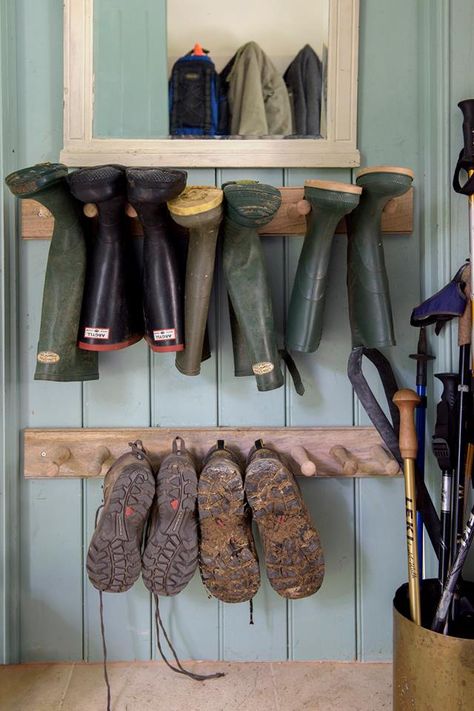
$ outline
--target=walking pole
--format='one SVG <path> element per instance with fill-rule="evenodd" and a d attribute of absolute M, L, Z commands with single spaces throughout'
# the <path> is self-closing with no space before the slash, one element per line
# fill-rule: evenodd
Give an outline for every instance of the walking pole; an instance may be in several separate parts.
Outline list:
<path fill-rule="evenodd" d="M 415 421 L 418 446 L 418 451 L 416 461 L 416 466 L 421 477 L 424 481 L 425 459 L 425 442 L 427 401 L 426 397 L 427 377 L 427 364 L 429 360 L 433 360 L 435 357 L 427 353 L 427 349 L 426 328 L 422 326 L 419 332 L 419 336 L 416 354 L 411 354 L 410 358 L 417 360 L 416 391 L 420 399 L 420 403 L 416 408 L 415 417 Z M 418 536 L 418 552 L 420 579 L 423 579 L 423 553 L 424 549 L 423 540 L 423 520 L 421 511 L 417 509 L 416 516 L 416 520 Z"/>
<path fill-rule="evenodd" d="M 397 390 L 392 400 L 398 408 L 400 413 L 400 425 L 399 446 L 404 466 L 405 491 L 406 527 L 408 563 L 408 580 L 410 611 L 411 618 L 417 625 L 421 625 L 421 612 L 419 574 L 416 516 L 415 465 L 417 454 L 417 438 L 414 420 L 414 411 L 420 400 L 419 396 L 412 390 L 408 389 Z"/>

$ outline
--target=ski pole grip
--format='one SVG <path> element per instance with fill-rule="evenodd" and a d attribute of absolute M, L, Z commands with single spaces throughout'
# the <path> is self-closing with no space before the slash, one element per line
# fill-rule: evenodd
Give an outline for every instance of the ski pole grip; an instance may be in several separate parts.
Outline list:
<path fill-rule="evenodd" d="M 414 411 L 420 401 L 420 397 L 412 389 L 401 389 L 396 392 L 393 398 L 394 404 L 398 407 L 400 414 L 400 423 L 399 446 L 401 454 L 403 459 L 416 459 L 418 447 L 414 416 Z"/>
<path fill-rule="evenodd" d="M 464 146 L 462 158 L 464 165 L 474 165 L 474 99 L 467 99 L 458 103 L 458 106 L 461 110 L 463 114 L 463 130 Z"/>

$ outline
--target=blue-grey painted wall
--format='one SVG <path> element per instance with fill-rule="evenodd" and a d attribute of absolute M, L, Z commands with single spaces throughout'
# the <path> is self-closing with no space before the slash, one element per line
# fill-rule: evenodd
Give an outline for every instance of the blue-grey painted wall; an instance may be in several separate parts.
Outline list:
<path fill-rule="evenodd" d="M 297 358 L 308 391 L 302 400 L 290 388 L 259 395 L 253 383 L 233 379 L 228 320 L 222 282 L 218 275 L 211 322 L 213 358 L 205 364 L 201 378 L 186 379 L 174 369 L 172 356 L 154 356 L 142 342 L 124 351 L 101 355 L 101 380 L 83 385 L 33 382 L 42 285 L 49 243 L 38 241 L 19 243 L 19 269 L 14 262 L 13 202 L 4 196 L 5 247 L 2 253 L 2 298 L 9 329 L 1 370 L 3 381 L 15 383 L 2 401 L 3 412 L 13 413 L 18 393 L 20 427 L 251 425 L 351 425 L 367 421 L 354 399 L 345 373 L 350 344 L 345 287 L 345 237 L 336 236 L 331 265 L 332 275 L 323 341 L 318 353 Z M 455 102 L 472 94 L 472 3 L 468 0 L 398 0 L 361 0 L 359 107 L 359 145 L 364 165 L 387 164 L 411 166 L 416 174 L 416 210 L 414 235 L 385 238 L 398 344 L 388 353 L 401 384 L 413 385 L 413 366 L 407 355 L 416 348 L 416 334 L 408 323 L 412 306 L 444 282 L 467 253 L 467 221 L 464 200 L 451 197 L 450 176 L 460 140 L 460 118 Z M 208 598 L 197 576 L 178 598 L 162 601 L 162 612 L 183 658 L 384 660 L 391 656 L 391 597 L 406 576 L 402 481 L 303 481 L 304 494 L 322 537 L 327 564 L 325 584 L 316 596 L 292 603 L 279 598 L 264 581 L 255 601 L 255 625 L 249 626 L 247 605 L 224 605 Z M 100 659 L 98 597 L 84 573 L 84 558 L 101 494 L 101 481 L 21 481 L 14 455 L 17 440 L 15 417 L 3 422 L 0 524 L 1 528 L 0 627 L 4 631 L 0 653 L 5 661 Z M 3 145 L 17 135 L 14 163 L 21 167 L 43 160 L 57 160 L 62 134 L 62 0 L 6 0 L 16 31 L 11 37 L 2 18 L 2 107 L 17 105 L 18 119 L 2 123 Z M 106 595 L 106 625 L 111 659 L 154 659 L 151 600 L 139 582 L 127 595 Z M 214 185 L 235 177 L 254 177 L 275 185 L 301 185 L 307 177 L 353 181 L 350 170 L 190 170 L 189 183 Z M 287 298 L 302 240 L 270 239 L 264 246 L 271 270 L 277 321 L 282 332 Z M 456 356 L 449 332 L 431 345 L 438 355 L 437 370 L 448 369 Z M 11 316 L 16 314 L 19 332 L 18 365 L 7 360 L 16 348 Z M 5 66 L 5 40 L 13 47 L 16 35 L 16 60 Z M 12 167 L 12 158 L 2 153 L 3 171 Z M 5 268 L 12 263 L 15 278 L 5 280 Z M 429 478 L 436 491 L 438 476 L 434 469 Z"/>

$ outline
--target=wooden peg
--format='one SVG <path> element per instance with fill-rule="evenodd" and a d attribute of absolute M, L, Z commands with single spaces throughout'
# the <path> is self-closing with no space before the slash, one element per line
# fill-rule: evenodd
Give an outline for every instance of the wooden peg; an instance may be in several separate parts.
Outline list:
<path fill-rule="evenodd" d="M 305 216 L 311 212 L 311 204 L 305 199 L 300 199 L 298 202 L 289 204 L 287 208 L 287 217 L 291 219 L 297 219 L 301 216 Z"/>
<path fill-rule="evenodd" d="M 295 461 L 299 464 L 301 473 L 305 476 L 315 476 L 317 472 L 316 466 L 309 456 L 305 448 L 299 445 L 297 445 L 291 449 L 291 455 Z"/>
<path fill-rule="evenodd" d="M 401 389 L 396 392 L 392 400 L 398 408 L 400 413 L 400 426 L 399 445 L 401 454 L 403 459 L 416 459 L 418 446 L 414 418 L 414 413 L 415 409 L 420 402 L 420 398 L 415 391 L 408 389 Z"/>
<path fill-rule="evenodd" d="M 129 203 L 127 203 L 126 206 L 125 211 L 127 216 L 131 218 L 137 218 L 137 212 L 133 206 Z"/>
<path fill-rule="evenodd" d="M 330 450 L 330 454 L 342 467 L 345 474 L 351 476 L 355 475 L 357 471 L 359 466 L 359 462 L 357 458 L 349 452 L 346 448 L 341 445 L 334 445 Z"/>
<path fill-rule="evenodd" d="M 398 463 L 387 451 L 382 445 L 374 445 L 370 450 L 371 455 L 374 459 L 382 465 L 382 469 L 383 473 L 389 476 L 394 476 L 400 473 L 400 468 Z"/>
<path fill-rule="evenodd" d="M 92 203 L 86 203 L 83 207 L 83 212 L 85 216 L 89 218 L 93 218 L 97 217 L 98 213 L 98 209 L 96 204 Z"/>
<path fill-rule="evenodd" d="M 112 456 L 110 451 L 107 447 L 103 446 L 99 446 L 89 461 L 86 469 L 88 476 L 98 476 L 101 474 L 104 463 Z"/>
<path fill-rule="evenodd" d="M 60 468 L 63 464 L 71 458 L 71 452 L 69 448 L 62 446 L 54 449 L 51 456 L 51 462 L 48 466 L 46 472 L 47 476 L 58 476 Z"/>

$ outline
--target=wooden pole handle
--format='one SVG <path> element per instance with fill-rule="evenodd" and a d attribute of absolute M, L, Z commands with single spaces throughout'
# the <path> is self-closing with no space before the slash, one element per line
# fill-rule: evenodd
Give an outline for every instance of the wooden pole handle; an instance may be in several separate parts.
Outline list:
<path fill-rule="evenodd" d="M 418 446 L 415 426 L 414 415 L 415 409 L 420 402 L 420 398 L 415 391 L 408 389 L 401 389 L 396 392 L 392 400 L 399 410 L 400 414 L 400 424 L 399 445 L 401 454 L 403 459 L 416 459 Z"/>
<path fill-rule="evenodd" d="M 464 313 L 459 319 L 458 324 L 458 346 L 467 345 L 471 343 L 472 315 L 472 308 L 470 296 L 470 291 L 471 269 L 470 265 L 467 265 L 462 274 L 462 279 L 466 284 L 464 292 L 468 299 Z"/>
<path fill-rule="evenodd" d="M 309 456 L 305 448 L 299 445 L 297 445 L 291 449 L 291 455 L 295 461 L 299 464 L 301 473 L 305 476 L 315 476 L 317 472 L 316 466 Z"/>
<path fill-rule="evenodd" d="M 342 466 L 344 473 L 350 476 L 354 476 L 358 470 L 359 464 L 358 459 L 353 455 L 344 447 L 341 445 L 334 445 L 330 450 L 330 455 Z"/>

